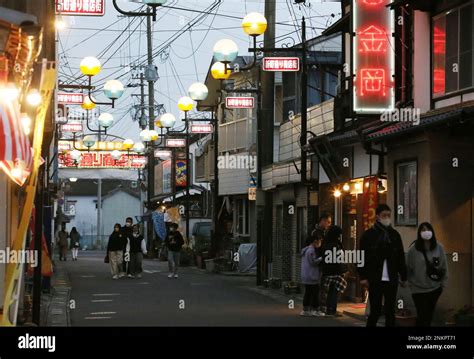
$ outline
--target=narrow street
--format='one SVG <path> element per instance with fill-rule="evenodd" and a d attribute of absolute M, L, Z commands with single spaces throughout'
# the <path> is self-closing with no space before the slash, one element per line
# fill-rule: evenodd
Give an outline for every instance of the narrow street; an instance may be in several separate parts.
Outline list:
<path fill-rule="evenodd" d="M 112 280 L 109 271 L 109 266 L 103 263 L 103 252 L 81 252 L 78 262 L 67 261 L 58 263 L 68 271 L 72 287 L 71 299 L 75 301 L 75 309 L 71 310 L 71 326 L 361 326 L 361 322 L 348 317 L 334 318 L 299 317 L 301 308 L 297 301 L 294 309 L 289 309 L 285 301 L 276 299 L 272 296 L 263 294 L 266 291 L 256 288 L 253 277 L 226 276 L 206 273 L 193 267 L 182 268 L 179 279 L 167 279 L 167 263 L 149 260 L 144 261 L 143 268 L 145 272 L 141 279 L 123 278 L 119 280 Z M 179 308 L 180 300 L 184 300 L 184 309 Z"/>

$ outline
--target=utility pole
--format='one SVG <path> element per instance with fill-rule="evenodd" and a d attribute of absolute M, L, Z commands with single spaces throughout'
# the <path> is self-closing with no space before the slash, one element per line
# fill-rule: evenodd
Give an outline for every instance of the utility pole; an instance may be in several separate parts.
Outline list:
<path fill-rule="evenodd" d="M 101 229 L 102 225 L 102 178 L 99 177 L 97 183 L 98 183 L 97 198 L 97 235 L 98 239 L 100 242 L 100 249 L 104 248 L 103 247 L 102 238 L 102 233 Z M 99 132 L 98 137 L 98 142 L 102 141 L 101 140 L 101 135 Z"/>
<path fill-rule="evenodd" d="M 274 74 L 271 72 L 264 72 L 259 76 L 261 93 L 259 100 L 260 104 L 258 111 L 257 130 L 257 226 L 257 285 L 261 285 L 267 270 L 269 250 L 269 243 L 272 231 L 268 229 L 272 222 L 264 221 L 268 216 L 268 211 L 272 212 L 271 203 L 266 203 L 270 196 L 266 195 L 262 190 L 262 170 L 263 166 L 273 163 L 274 103 Z M 264 48 L 275 48 L 275 40 L 276 6 L 275 0 L 265 0 L 265 16 L 268 21 L 268 26 L 264 36 Z"/>
<path fill-rule="evenodd" d="M 150 214 L 147 227 L 148 241 L 150 251 L 153 253 L 153 247 L 154 231 L 151 216 L 151 209 L 152 211 L 151 201 L 154 195 L 154 171 L 155 167 L 153 150 L 148 154 L 148 174 L 147 178 L 148 190 L 147 196 L 148 210 Z M 149 101 L 148 122 L 149 131 L 154 129 L 154 81 L 150 78 L 148 82 Z M 147 16 L 147 61 L 150 68 L 153 66 L 153 43 L 152 24 L 152 20 L 150 16 Z M 151 8 L 147 8 L 147 13 L 151 12 Z"/>

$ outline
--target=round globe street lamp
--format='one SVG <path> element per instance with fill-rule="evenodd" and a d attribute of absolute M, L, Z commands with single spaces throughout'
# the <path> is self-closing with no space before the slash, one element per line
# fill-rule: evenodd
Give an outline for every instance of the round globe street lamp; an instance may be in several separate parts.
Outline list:
<path fill-rule="evenodd" d="M 116 10 L 120 13 L 126 16 L 137 16 L 144 17 L 142 16 L 152 17 L 153 21 L 156 21 L 157 15 L 157 8 L 166 4 L 167 0 L 143 0 L 143 3 L 151 7 L 153 11 L 149 12 L 150 11 L 144 12 L 134 12 L 122 10 L 118 5 L 116 0 L 113 0 L 113 4 Z"/>
<path fill-rule="evenodd" d="M 183 96 L 185 97 L 181 97 L 178 102 L 178 108 L 186 114 L 193 109 L 194 105 L 194 103 L 193 99 L 187 96 Z"/>
<path fill-rule="evenodd" d="M 114 120 L 113 116 L 109 113 L 102 113 L 99 117 L 98 119 L 99 125 L 105 129 L 105 134 L 107 134 L 107 128 L 111 127 L 114 122 Z"/>
<path fill-rule="evenodd" d="M 245 33 L 251 36 L 256 37 L 262 35 L 266 31 L 267 27 L 267 21 L 264 15 L 257 12 L 252 12 L 245 16 L 242 22 L 242 27 Z"/>
<path fill-rule="evenodd" d="M 122 155 L 120 151 L 116 150 L 115 150 L 111 153 L 111 157 L 116 161 L 120 160 Z"/>
<path fill-rule="evenodd" d="M 206 85 L 202 83 L 198 82 L 196 82 L 189 87 L 188 92 L 189 97 L 195 101 L 202 101 L 206 100 L 209 91 Z"/>
<path fill-rule="evenodd" d="M 131 139 L 127 139 L 123 141 L 122 145 L 122 149 L 127 150 L 125 151 L 129 151 L 133 148 L 134 144 L 134 141 Z"/>
<path fill-rule="evenodd" d="M 123 95 L 124 91 L 124 86 L 120 81 L 116 80 L 111 80 L 107 81 L 104 87 L 104 93 L 111 101 L 110 103 L 102 102 L 96 102 L 92 97 L 92 77 L 100 73 L 101 69 L 101 63 L 97 58 L 93 57 L 85 57 L 80 64 L 80 69 L 83 75 L 88 76 L 88 97 L 89 101 L 96 105 L 110 105 L 113 109 L 115 106 L 115 101 Z"/>
<path fill-rule="evenodd" d="M 145 145 L 143 143 L 139 142 L 137 143 L 135 143 L 133 147 L 133 151 L 139 154 L 143 154 L 145 151 Z"/>
<path fill-rule="evenodd" d="M 232 72 L 228 69 L 227 70 L 227 65 L 221 62 L 217 62 L 212 65 L 211 70 L 211 74 L 214 79 L 219 80 L 228 80 Z"/>
<path fill-rule="evenodd" d="M 90 151 L 90 148 L 94 146 L 96 142 L 94 138 L 91 136 L 85 136 L 82 141 L 84 146 L 88 148 L 88 151 Z"/>
<path fill-rule="evenodd" d="M 166 113 L 162 115 L 160 119 L 160 122 L 162 126 L 168 129 L 173 127 L 176 122 L 176 119 L 174 115 L 170 113 Z"/>
<path fill-rule="evenodd" d="M 141 141 L 147 143 L 147 142 L 151 142 L 151 131 L 147 129 L 145 129 L 140 132 L 140 137 Z"/>
<path fill-rule="evenodd" d="M 81 103 L 81 107 L 85 110 L 90 111 L 88 110 L 93 110 L 96 106 L 92 99 L 92 96 L 85 96 L 82 105 Z"/>
<path fill-rule="evenodd" d="M 120 81 L 116 80 L 108 80 L 104 86 L 104 93 L 109 99 L 114 100 L 118 99 L 123 95 L 124 91 L 124 87 L 122 83 Z"/>
<path fill-rule="evenodd" d="M 226 65 L 232 62 L 237 58 L 238 54 L 238 47 L 234 41 L 227 39 L 222 39 L 216 43 L 213 49 L 214 57 L 216 61 L 224 63 Z M 227 66 L 226 67 L 227 72 Z"/>
<path fill-rule="evenodd" d="M 82 157 L 82 153 L 78 150 L 73 150 L 69 152 L 69 154 L 73 161 L 76 166 L 81 162 Z"/>

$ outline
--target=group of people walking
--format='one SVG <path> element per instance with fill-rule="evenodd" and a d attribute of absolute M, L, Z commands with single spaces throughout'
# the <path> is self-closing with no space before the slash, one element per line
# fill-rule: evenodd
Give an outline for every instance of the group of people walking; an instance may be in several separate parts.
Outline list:
<path fill-rule="evenodd" d="M 361 285 L 368 290 L 370 310 L 366 326 L 376 326 L 382 312 L 382 302 L 385 316 L 385 326 L 395 326 L 395 314 L 398 285 L 405 287 L 409 286 L 417 314 L 416 326 L 430 326 L 432 321 L 437 302 L 446 284 L 448 277 L 447 258 L 443 247 L 437 240 L 433 226 L 426 221 L 418 226 L 417 236 L 405 254 L 401 236 L 391 225 L 391 209 L 387 204 L 380 204 L 376 210 L 376 220 L 373 226 L 366 230 L 360 238 L 360 250 L 364 252 L 364 263 L 357 267 Z M 301 281 L 305 286 L 303 310 L 300 314 L 304 316 L 337 316 L 338 295 L 344 291 L 347 285 L 345 278 L 348 268 L 347 264 L 332 260 L 327 251 L 337 251 L 344 250 L 342 243 L 342 228 L 332 225 L 332 217 L 328 214 L 323 214 L 302 251 Z"/>
<path fill-rule="evenodd" d="M 74 226 L 69 234 L 66 229 L 66 225 L 63 223 L 60 230 L 56 234 L 55 238 L 57 247 L 59 252 L 59 261 L 67 261 L 67 255 L 68 247 L 71 251 L 72 255 L 72 261 L 77 261 L 80 247 L 81 236 Z"/>
<path fill-rule="evenodd" d="M 109 238 L 105 262 L 109 263 L 113 280 L 127 276 L 130 278 L 142 278 L 142 266 L 143 256 L 147 254 L 146 242 L 144 238 L 140 233 L 140 229 L 139 225 L 133 223 L 133 218 L 127 217 L 125 225 L 123 227 L 118 223 L 114 224 L 114 229 Z"/>
<path fill-rule="evenodd" d="M 147 254 L 146 242 L 142 234 L 140 234 L 140 226 L 133 224 L 133 219 L 130 217 L 126 219 L 126 224 L 122 227 L 119 223 L 115 224 L 114 229 L 109 238 L 105 262 L 110 263 L 112 278 L 117 279 L 127 276 L 130 278 L 141 278 L 143 270 L 142 267 L 143 256 Z M 177 223 L 171 223 L 168 228 L 167 235 L 164 242 L 168 252 L 168 261 L 169 273 L 168 278 L 178 278 L 178 271 L 180 260 L 180 255 L 184 242 L 183 237 L 179 231 Z"/>

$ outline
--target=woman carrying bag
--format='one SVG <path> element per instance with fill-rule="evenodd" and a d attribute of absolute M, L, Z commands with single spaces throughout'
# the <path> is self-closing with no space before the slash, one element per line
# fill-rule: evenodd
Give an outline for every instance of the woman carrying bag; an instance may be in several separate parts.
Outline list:
<path fill-rule="evenodd" d="M 416 326 L 430 326 L 432 321 L 437 302 L 446 284 L 448 277 L 447 258 L 443 246 L 437 241 L 433 227 L 430 223 L 426 222 L 419 225 L 417 238 L 408 251 L 407 256 L 408 280 L 417 312 Z"/>

